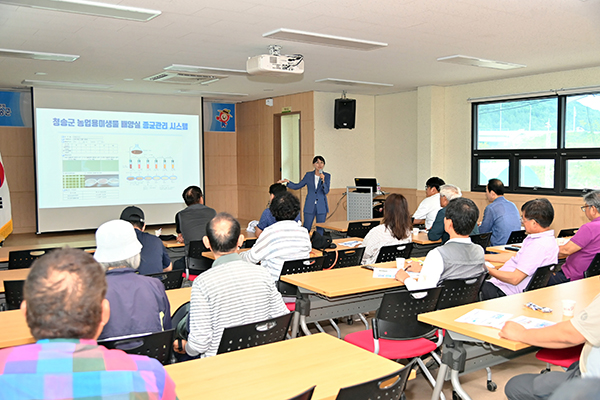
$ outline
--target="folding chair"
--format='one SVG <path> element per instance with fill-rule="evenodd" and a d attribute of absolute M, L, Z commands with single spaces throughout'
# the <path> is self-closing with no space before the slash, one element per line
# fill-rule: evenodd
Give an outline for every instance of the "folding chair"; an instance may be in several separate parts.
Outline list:
<path fill-rule="evenodd" d="M 513 231 L 510 235 L 508 239 L 506 244 L 508 245 L 522 243 L 525 239 L 527 235 L 526 231 L 524 230 L 519 230 L 517 231 Z"/>
<path fill-rule="evenodd" d="M 563 229 L 559 232 L 558 237 L 559 238 L 567 237 L 571 237 L 575 235 L 575 233 L 580 229 L 578 228 L 572 228 L 570 229 Z"/>
<path fill-rule="evenodd" d="M 581 352 L 583 347 L 583 344 L 576 346 L 560 349 L 541 348 L 536 354 L 536 358 L 546 363 L 546 368 L 540 372 L 545 373 L 551 371 L 551 365 L 556 365 L 566 369 L 572 364 L 580 359 Z"/>
<path fill-rule="evenodd" d="M 54 250 L 57 248 L 46 248 L 42 249 L 34 249 L 28 250 L 10 251 L 9 256 L 8 269 L 20 269 L 29 268 L 34 260 L 42 256 L 46 253 L 52 250 Z"/>
<path fill-rule="evenodd" d="M 377 221 L 361 221 L 349 222 L 347 230 L 347 237 L 357 237 L 364 238 L 371 229 L 379 225 L 380 225 L 380 221 L 376 220 Z"/>
<path fill-rule="evenodd" d="M 342 268 L 360 265 L 364 253 L 365 247 L 358 247 L 360 248 L 341 250 L 328 252 L 324 253 L 325 260 L 323 264 L 323 269 L 338 268 Z"/>
<path fill-rule="evenodd" d="M 256 243 L 257 239 L 255 238 L 247 238 L 243 243 L 241 247 L 239 248 L 245 248 L 243 249 L 250 248 Z"/>
<path fill-rule="evenodd" d="M 364 383 L 342 388 L 341 388 L 335 400 L 379 399 L 383 399 L 396 400 L 400 399 L 404 391 L 409 376 L 416 360 L 412 360 L 403 368 L 393 373 Z"/>
<path fill-rule="evenodd" d="M 6 304 L 8 310 L 15 310 L 20 308 L 20 305 L 23 299 L 23 290 L 24 280 L 5 280 L 4 283 L 5 292 Z"/>
<path fill-rule="evenodd" d="M 389 262 L 387 261 L 394 261 L 398 258 L 409 258 L 413 247 L 413 242 L 409 243 L 401 244 L 396 245 L 384 246 L 380 249 L 375 263 Z"/>
<path fill-rule="evenodd" d="M 491 236 L 491 232 L 486 233 L 471 235 L 470 236 L 471 241 L 475 244 L 477 244 L 481 246 L 484 250 L 485 251 L 489 246 L 490 248 Z"/>
<path fill-rule="evenodd" d="M 412 292 L 405 289 L 399 291 L 385 293 L 380 306 L 372 323 L 372 329 L 360 331 L 346 335 L 344 340 L 386 358 L 394 360 L 409 359 L 417 363 L 432 386 L 435 386 L 435 380 L 423 362 L 420 357 L 429 353 L 435 358 L 440 358 L 433 352 L 439 345 L 428 338 L 433 338 L 437 328 L 421 322 L 417 318 L 419 314 L 435 310 L 443 288 L 439 287 Z M 442 400 L 445 396 L 441 395 Z"/>
<path fill-rule="evenodd" d="M 207 258 L 202 256 L 202 253 L 210 250 L 206 248 L 201 240 L 198 241 L 189 241 L 189 247 L 188 254 L 186 257 L 186 270 L 185 275 L 188 280 L 192 281 L 200 274 L 205 271 L 209 269 L 212 265 L 213 260 Z"/>
<path fill-rule="evenodd" d="M 584 273 L 584 277 L 587 278 L 600 275 L 600 253 L 598 253 L 593 259 L 588 268 Z"/>
<path fill-rule="evenodd" d="M 556 263 L 551 265 L 543 266 L 538 268 L 532 276 L 527 286 L 523 291 L 526 292 L 546 287 L 550 278 L 556 267 Z"/>
<path fill-rule="evenodd" d="M 165 290 L 176 289 L 181 288 L 183 280 L 183 275 L 180 270 L 171 270 L 173 271 L 152 274 L 146 275 L 148 276 L 159 279 L 163 284 L 165 286 Z"/>
<path fill-rule="evenodd" d="M 277 317 L 258 322 L 227 328 L 223 332 L 217 354 L 221 354 L 229 352 L 284 340 L 287 334 L 291 320 L 293 314 L 289 313 L 282 316 Z"/>
<path fill-rule="evenodd" d="M 129 354 L 133 354 L 144 355 L 156 359 L 164 365 L 168 364 L 171 358 L 173 339 L 175 329 L 170 329 L 165 331 L 113 338 L 108 338 L 97 342 L 109 349 L 119 349 L 124 351 Z"/>

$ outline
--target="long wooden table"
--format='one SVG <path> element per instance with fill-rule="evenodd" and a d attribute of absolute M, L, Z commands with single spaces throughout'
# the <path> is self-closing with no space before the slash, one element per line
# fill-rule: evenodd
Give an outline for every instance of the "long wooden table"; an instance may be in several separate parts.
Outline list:
<path fill-rule="evenodd" d="M 35 341 L 30 332 L 24 316 L 19 309 L 8 311 L 0 312 L 0 337 L 0 348 L 2 348 L 31 343 Z M 166 291 L 170 304 L 172 314 L 184 303 L 190 301 L 191 291 L 191 287 L 175 289 Z"/>
<path fill-rule="evenodd" d="M 280 400 L 292 397 L 316 384 L 312 400 L 335 399 L 340 388 L 357 384 L 391 373 L 400 369 L 403 366 L 326 334 L 317 334 L 215 356 L 166 366 L 167 371 L 176 384 L 176 392 L 180 400 L 188 400 L 201 398 L 206 400 L 241 399 Z"/>
<path fill-rule="evenodd" d="M 6 280 L 25 280 L 29 274 L 30 268 L 23 268 L 25 269 L 4 270 L 0 271 L 0 293 L 5 293 L 4 282 Z"/>
<path fill-rule="evenodd" d="M 600 293 L 600 277 L 589 278 L 523 293 L 438 311 L 431 312 L 419 315 L 419 320 L 447 330 L 443 351 L 443 364 L 440 368 L 432 400 L 438 398 L 447 372 L 449 369 L 454 389 L 466 400 L 470 398 L 462 388 L 458 379 L 459 371 L 469 372 L 490 366 L 496 365 L 507 360 L 533 350 L 530 345 L 499 338 L 499 329 L 457 322 L 456 319 L 474 309 L 479 309 L 513 314 L 513 318 L 521 315 L 555 322 L 559 322 L 571 318 L 562 316 L 562 299 L 570 299 L 576 301 L 575 315 L 590 304 L 594 297 Z M 529 301 L 543 307 L 551 307 L 553 313 L 543 313 L 524 307 Z M 481 343 L 491 344 L 500 348 L 483 350 Z M 467 360 L 461 359 L 461 351 L 467 351 Z M 459 367 L 453 370 L 453 365 Z"/>

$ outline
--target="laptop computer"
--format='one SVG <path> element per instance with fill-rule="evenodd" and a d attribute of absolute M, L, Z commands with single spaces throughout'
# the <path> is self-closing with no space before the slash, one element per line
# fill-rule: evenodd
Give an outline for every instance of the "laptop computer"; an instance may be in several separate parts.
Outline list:
<path fill-rule="evenodd" d="M 355 192 L 362 193 L 368 193 L 369 191 L 370 190 L 364 188 L 365 187 L 370 187 L 372 188 L 372 192 L 373 194 L 377 193 L 377 179 L 375 178 L 354 178 L 356 187 L 363 187 L 363 188 L 357 188 Z"/>

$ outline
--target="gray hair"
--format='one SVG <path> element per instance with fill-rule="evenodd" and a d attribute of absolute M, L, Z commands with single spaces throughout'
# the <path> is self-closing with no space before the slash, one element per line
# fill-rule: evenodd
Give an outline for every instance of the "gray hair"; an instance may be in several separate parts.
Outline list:
<path fill-rule="evenodd" d="M 583 195 L 583 199 L 586 204 L 590 206 L 592 206 L 596 208 L 596 210 L 600 212 L 600 190 L 594 190 Z"/>
<path fill-rule="evenodd" d="M 139 253 L 127 259 L 118 261 L 100 263 L 106 273 L 107 269 L 118 267 L 129 267 L 137 270 L 140 264 L 141 258 L 141 253 Z"/>
<path fill-rule="evenodd" d="M 462 197 L 462 193 L 459 187 L 456 186 L 451 184 L 445 184 L 440 187 L 440 195 L 444 197 L 449 201 L 454 199 L 457 198 Z"/>

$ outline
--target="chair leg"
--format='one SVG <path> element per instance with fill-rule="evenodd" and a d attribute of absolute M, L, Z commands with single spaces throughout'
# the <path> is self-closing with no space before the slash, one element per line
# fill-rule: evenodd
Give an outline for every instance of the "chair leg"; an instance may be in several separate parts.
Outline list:
<path fill-rule="evenodd" d="M 321 333 L 325 333 L 324 329 L 322 327 L 318 321 L 315 321 L 314 323 L 317 328 Z"/>
<path fill-rule="evenodd" d="M 341 339 L 341 332 L 338 326 L 333 319 L 329 319 L 328 321 L 330 322 L 331 326 L 335 329 L 338 339 Z"/>
<path fill-rule="evenodd" d="M 368 320 L 366 319 L 362 313 L 359 313 L 358 315 L 361 321 L 362 321 L 366 328 L 366 330 L 370 330 Z"/>
<path fill-rule="evenodd" d="M 418 366 L 420 367 L 424 375 L 428 381 L 429 381 L 433 388 L 437 387 L 436 386 L 436 381 L 429 370 L 428 370 L 423 362 L 420 358 L 416 358 Z M 445 398 L 444 394 L 440 392 L 440 398 L 441 400 L 445 400 Z"/>

